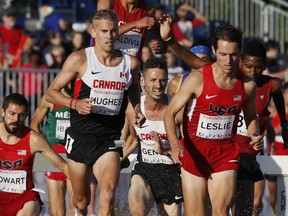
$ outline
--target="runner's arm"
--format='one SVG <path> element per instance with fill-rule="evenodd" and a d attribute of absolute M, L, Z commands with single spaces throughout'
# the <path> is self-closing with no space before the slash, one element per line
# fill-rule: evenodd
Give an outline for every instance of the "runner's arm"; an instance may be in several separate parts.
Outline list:
<path fill-rule="evenodd" d="M 252 140 L 250 143 L 256 151 L 259 151 L 264 148 L 263 137 L 260 133 L 259 121 L 257 116 L 256 109 L 256 102 L 255 104 L 256 99 L 256 95 L 257 91 L 256 84 L 254 81 L 247 77 L 249 80 L 244 82 L 245 92 L 246 94 L 246 98 L 243 105 L 243 110 L 245 122 L 247 126 L 247 129 L 250 135 Z"/>
<path fill-rule="evenodd" d="M 179 160 L 179 156 L 183 155 L 183 148 L 180 144 L 177 133 L 176 132 L 176 127 L 175 118 L 177 114 L 186 104 L 189 100 L 195 97 L 199 96 L 202 91 L 203 77 L 202 73 L 198 72 L 194 72 L 196 73 L 189 74 L 189 75 L 183 84 L 180 88 L 176 95 L 174 95 L 168 106 L 164 115 L 164 119 L 165 129 L 169 138 L 171 147 L 171 155 L 175 163 L 180 163 L 181 165 L 181 161 Z"/>
<path fill-rule="evenodd" d="M 161 38 L 165 41 L 166 45 L 169 45 L 173 50 L 179 58 L 180 58 L 189 66 L 194 69 L 198 69 L 202 67 L 206 64 L 206 62 L 199 58 L 187 49 L 179 44 L 176 40 L 173 39 L 171 25 L 172 21 L 172 17 L 169 15 L 164 15 L 159 22 L 160 22 L 160 32 Z"/>
<path fill-rule="evenodd" d="M 33 116 L 31 120 L 30 127 L 34 130 L 39 133 L 41 133 L 40 126 L 48 112 L 51 107 L 51 103 L 50 103 L 45 99 L 45 95 L 43 96 L 42 96 L 41 100 L 36 110 L 35 111 Z"/>
<path fill-rule="evenodd" d="M 31 153 L 33 154 L 37 153 L 41 153 L 52 165 L 56 167 L 60 170 L 69 178 L 69 176 L 68 167 L 66 162 L 59 154 L 55 152 L 51 145 L 47 142 L 45 138 L 38 133 L 34 131 L 31 131 L 30 139 L 30 143 Z"/>

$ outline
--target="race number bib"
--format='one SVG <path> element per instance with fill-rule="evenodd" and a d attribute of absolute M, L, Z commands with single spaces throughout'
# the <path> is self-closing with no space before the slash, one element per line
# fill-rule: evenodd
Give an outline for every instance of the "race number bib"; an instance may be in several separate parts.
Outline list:
<path fill-rule="evenodd" d="M 67 133 L 66 142 L 65 144 L 65 148 L 68 154 L 69 153 L 70 154 L 71 153 L 74 141 L 74 139 Z"/>
<path fill-rule="evenodd" d="M 131 31 L 128 32 L 118 37 L 117 41 L 116 39 L 115 48 L 118 49 L 119 49 L 130 55 L 135 56 L 137 56 L 139 52 L 140 47 L 142 38 L 142 34 L 137 32 Z"/>
<path fill-rule="evenodd" d="M 9 170 L 11 171 L 5 170 L 0 170 L 0 191 L 11 193 L 17 193 L 21 194 L 25 192 L 26 190 L 26 178 L 27 174 L 26 171 L 20 170 Z"/>
<path fill-rule="evenodd" d="M 232 130 L 235 117 L 234 115 L 228 116 L 209 116 L 204 114 L 200 114 L 199 119 L 196 135 L 196 136 L 207 139 L 219 139 L 228 138 L 232 136 Z"/>
<path fill-rule="evenodd" d="M 141 141 L 141 149 L 142 161 L 146 163 L 155 164 L 173 164 L 173 160 L 167 156 L 158 154 L 156 150 L 155 151 L 155 146 L 153 141 L 148 143 L 146 142 Z M 163 147 L 164 146 L 166 145 L 162 143 Z"/>
<path fill-rule="evenodd" d="M 246 124 L 244 118 L 244 114 L 242 110 L 241 113 L 239 115 L 239 121 L 237 127 L 237 134 L 240 135 L 250 137 L 249 133 L 248 132 Z"/>
<path fill-rule="evenodd" d="M 90 98 L 91 98 L 95 99 L 90 102 L 91 106 L 92 104 L 92 108 L 91 112 L 94 113 L 104 115 L 119 115 L 124 95 L 124 91 L 115 90 L 111 89 L 91 89 L 90 94 Z"/>
<path fill-rule="evenodd" d="M 70 127 L 70 120 L 57 120 L 56 123 L 56 138 L 61 139 L 63 140 L 65 137 L 65 132 L 68 127 Z"/>

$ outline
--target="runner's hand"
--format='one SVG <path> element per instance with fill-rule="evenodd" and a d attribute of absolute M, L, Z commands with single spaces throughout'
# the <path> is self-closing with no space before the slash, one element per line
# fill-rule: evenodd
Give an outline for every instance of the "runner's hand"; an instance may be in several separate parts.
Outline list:
<path fill-rule="evenodd" d="M 154 142 L 155 150 L 156 150 L 158 154 L 163 154 L 164 150 L 160 139 L 158 133 L 155 131 L 151 131 L 150 134 L 152 138 L 152 139 Z"/>
<path fill-rule="evenodd" d="M 84 98 L 82 99 L 78 99 L 76 102 L 75 108 L 79 114 L 86 115 L 90 114 L 93 110 L 92 109 L 92 105 L 89 103 L 95 99 L 91 98 Z"/>
<path fill-rule="evenodd" d="M 177 144 L 171 145 L 171 150 L 170 154 L 175 164 L 179 164 L 181 165 L 185 162 L 182 159 L 182 158 L 184 155 L 184 150 L 182 146 L 179 141 L 178 139 Z"/>
<path fill-rule="evenodd" d="M 154 25 L 155 21 L 156 20 L 152 17 L 146 16 L 140 19 L 135 21 L 135 24 L 136 28 L 145 28 L 149 29 Z"/>
<path fill-rule="evenodd" d="M 250 145 L 252 145 L 254 149 L 254 150 L 259 151 L 263 149 L 264 148 L 264 144 L 263 137 L 262 135 L 257 135 L 254 131 L 251 136 L 252 142 L 251 140 Z"/>
<path fill-rule="evenodd" d="M 171 37 L 172 32 L 171 25 L 172 21 L 172 17 L 170 15 L 166 14 L 164 14 L 160 19 L 159 21 L 160 25 L 160 33 L 161 37 L 163 40 L 167 40 L 170 36 Z"/>

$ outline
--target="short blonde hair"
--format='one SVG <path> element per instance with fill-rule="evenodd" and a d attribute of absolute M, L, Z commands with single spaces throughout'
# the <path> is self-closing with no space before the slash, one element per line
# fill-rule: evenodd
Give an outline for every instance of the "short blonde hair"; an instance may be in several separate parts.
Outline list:
<path fill-rule="evenodd" d="M 97 21 L 105 19 L 103 20 L 109 20 L 115 22 L 117 25 L 118 23 L 118 16 L 115 12 L 115 11 L 108 9 L 102 9 L 98 11 L 97 11 L 91 16 L 91 20 L 92 24 L 95 24 Z"/>

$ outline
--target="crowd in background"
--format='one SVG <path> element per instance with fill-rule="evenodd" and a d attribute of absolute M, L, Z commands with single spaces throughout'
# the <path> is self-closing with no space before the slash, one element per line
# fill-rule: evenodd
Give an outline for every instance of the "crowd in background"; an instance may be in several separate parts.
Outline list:
<path fill-rule="evenodd" d="M 72 28 L 71 20 L 63 14 L 57 12 L 53 12 L 46 17 L 42 31 L 33 32 L 28 31 L 24 28 L 17 25 L 18 11 L 13 6 L 3 10 L 1 15 L 2 21 L 0 28 L 0 68 L 11 69 L 21 68 L 30 69 L 60 69 L 67 56 L 73 52 L 84 48 L 90 46 L 90 28 L 89 15 L 87 15 L 86 29 L 77 30 Z M 184 2 L 178 5 L 174 11 L 170 11 L 163 5 L 154 6 L 156 10 L 155 19 L 159 19 L 165 13 L 170 13 L 173 17 L 174 21 L 172 27 L 174 39 L 189 50 L 195 41 L 204 40 L 210 43 L 209 21 L 193 7 L 189 4 Z M 168 65 L 169 79 L 186 72 L 190 72 L 190 68 L 174 54 L 174 52 L 167 47 L 164 42 L 149 34 L 142 49 L 142 54 L 140 60 L 140 68 L 142 69 L 143 63 L 149 58 L 153 56 L 161 57 L 166 60 Z M 279 41 L 269 40 L 264 42 L 267 58 L 267 67 L 264 73 L 282 79 L 284 86 L 283 90 L 286 101 L 286 111 L 288 112 L 287 86 L 288 76 L 288 43 L 286 44 L 284 53 L 280 53 Z M 33 94 L 38 94 L 36 84 L 46 79 L 46 74 L 42 73 L 34 74 L 22 72 L 17 75 L 22 78 L 23 91 L 23 95 L 29 98 Z M 271 103 L 271 121 L 277 135 L 281 134 L 280 123 L 274 110 L 276 110 Z M 287 154 L 287 152 L 277 151 L 277 145 L 271 145 L 271 154 Z M 275 207 L 276 201 L 272 199 L 271 204 Z M 271 185 L 271 190 L 275 190 L 275 185 Z M 13 83 L 13 79 L 9 85 Z"/>
<path fill-rule="evenodd" d="M 59 69 L 66 58 L 71 52 L 90 46 L 89 21 L 89 14 L 86 14 L 87 20 L 85 24 L 85 28 L 81 28 L 73 27 L 73 19 L 56 10 L 45 16 L 41 30 L 35 30 L 31 31 L 26 29 L 24 25 L 19 22 L 19 18 L 20 14 L 16 7 L 12 6 L 3 10 L 1 16 L 2 24 L 0 21 L 0 67 L 3 68 L 36 68 Z M 171 14 L 174 20 L 172 28 L 175 39 L 182 45 L 189 49 L 192 45 L 193 41 L 201 40 L 205 39 L 210 42 L 211 35 L 209 21 L 205 16 L 198 11 L 187 2 L 183 2 L 176 6 L 174 11 L 172 11 L 164 5 L 159 4 L 155 5 L 155 18 L 158 19 L 165 13 Z M 284 53 L 280 53 L 279 41 L 269 40 L 265 42 L 264 40 L 268 58 L 267 68 L 270 73 L 284 80 L 287 73 L 288 43 L 286 44 Z M 148 36 L 145 44 L 143 60 L 146 54 L 155 55 L 164 51 L 156 44 L 164 45 L 160 41 L 152 36 Z M 184 68 L 176 71 L 176 73 L 190 70 L 190 68 L 176 56 L 174 65 Z M 35 62 L 35 55 L 39 56 L 38 62 Z M 170 50 L 163 50 L 169 52 Z"/>

